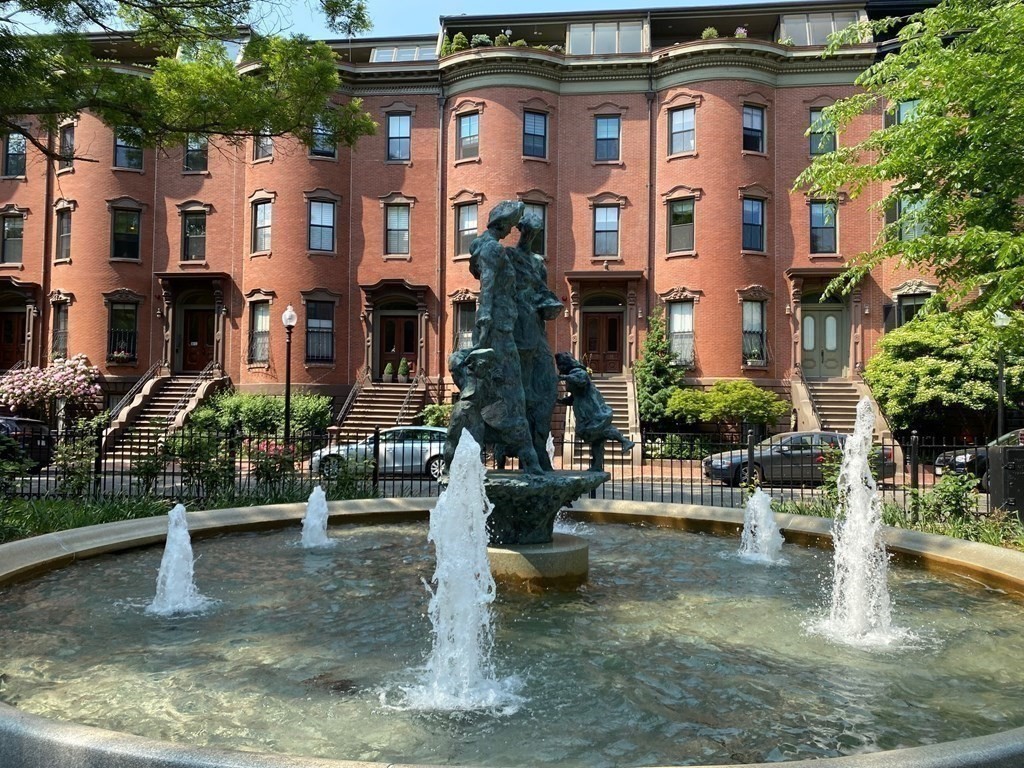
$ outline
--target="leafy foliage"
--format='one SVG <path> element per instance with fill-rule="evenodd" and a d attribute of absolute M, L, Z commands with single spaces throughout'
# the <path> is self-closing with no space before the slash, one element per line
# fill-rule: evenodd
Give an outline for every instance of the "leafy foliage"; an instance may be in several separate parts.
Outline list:
<path fill-rule="evenodd" d="M 227 430 L 236 428 L 246 433 L 275 433 L 283 427 L 284 415 L 284 402 L 282 398 L 270 395 L 232 391 L 226 391 L 215 396 L 191 414 L 189 425 L 195 429 L 208 429 Z M 330 398 L 323 395 L 299 392 L 293 394 L 291 400 L 291 419 L 294 430 L 299 432 L 323 433 L 331 423 L 332 408 Z"/>
<path fill-rule="evenodd" d="M 52 416 L 49 412 L 56 400 L 63 399 L 72 408 L 83 410 L 94 406 L 101 391 L 97 382 L 99 375 L 98 369 L 88 364 L 85 355 L 77 355 L 67 359 L 58 359 L 45 368 L 31 367 L 12 371 L 0 379 L 0 407 L 6 407 L 18 414 L 37 413 L 45 418 Z"/>
<path fill-rule="evenodd" d="M 466 50 L 470 47 L 470 43 L 464 33 L 459 32 L 452 38 L 451 51 L 453 53 Z"/>
<path fill-rule="evenodd" d="M 940 427 L 947 433 L 951 419 L 957 420 L 962 429 L 989 431 L 998 399 L 998 360 L 1000 346 L 1005 356 L 1004 377 L 1008 402 L 1024 398 L 1024 316 L 1019 312 L 1010 313 L 1012 326 L 997 331 L 985 313 L 978 311 L 926 313 L 885 335 L 878 351 L 865 366 L 864 377 L 892 427 L 900 431 L 915 428 L 924 431 Z"/>
<path fill-rule="evenodd" d="M 24 128 L 21 116 L 32 115 L 39 127 L 53 131 L 64 121 L 88 110 L 111 126 L 131 126 L 135 138 L 147 147 L 183 143 L 190 134 L 222 136 L 229 142 L 241 141 L 255 133 L 291 134 L 309 142 L 314 124 L 324 127 L 337 141 L 349 145 L 376 128 L 357 100 L 330 105 L 339 85 L 334 54 L 327 45 L 300 37 L 263 36 L 255 30 L 242 51 L 245 73 L 235 66 L 235 46 L 224 43 L 239 39 L 239 26 L 253 21 L 256 30 L 267 15 L 250 0 L 146 0 L 115 2 L 88 0 L 43 3 L 19 0 L 6 4 L 0 22 L 0 80 L 6 84 L 0 96 L 0 132 L 21 132 L 38 150 L 53 156 L 58 150 L 48 146 L 44 135 L 34 128 Z M 370 28 L 364 0 L 320 0 L 320 6 L 331 28 L 350 34 Z M 95 43 L 96 29 L 116 37 L 131 28 L 136 41 L 160 54 L 147 61 L 117 58 L 121 50 L 132 56 L 139 48 L 126 45 L 100 46 Z M 41 27 L 53 30 L 49 34 L 30 34 Z"/>
<path fill-rule="evenodd" d="M 863 91 L 824 110 L 823 118 L 841 133 L 862 115 L 881 108 L 892 115 L 899 105 L 917 103 L 898 123 L 875 131 L 858 142 L 844 143 L 834 152 L 817 157 L 796 183 L 813 196 L 834 199 L 845 193 L 855 197 L 882 182 L 889 191 L 876 203 L 879 210 L 893 210 L 901 199 L 913 205 L 904 205 L 902 214 L 885 227 L 871 251 L 856 256 L 848 270 L 831 284 L 830 291 L 849 290 L 874 267 L 887 260 L 934 272 L 950 305 L 969 298 L 980 308 L 1011 307 L 1020 300 L 1024 275 L 1024 151 L 1020 139 L 1020 93 L 1024 91 L 1024 64 L 1018 43 L 1024 36 L 1024 6 L 1014 0 L 944 0 L 903 20 L 888 19 L 856 25 L 832 38 L 830 52 L 843 43 L 857 43 L 867 34 L 883 35 L 903 21 L 897 35 L 900 46 L 863 72 L 856 81 Z M 900 232 L 919 230 L 917 238 L 900 240 Z"/>
<path fill-rule="evenodd" d="M 681 373 L 675 365 L 666 331 L 663 311 L 660 307 L 649 315 L 647 334 L 638 359 L 634 367 L 634 377 L 636 384 L 639 417 L 647 428 L 663 426 L 668 419 L 667 406 L 671 390 L 679 385 Z"/>
<path fill-rule="evenodd" d="M 670 395 L 667 406 L 667 413 L 670 417 L 690 423 L 703 422 L 713 422 L 730 424 L 738 426 L 742 423 L 755 424 L 764 426 L 773 424 L 789 412 L 789 402 L 774 393 L 756 386 L 749 379 L 735 380 L 719 380 L 707 392 L 696 388 L 676 388 Z"/>
<path fill-rule="evenodd" d="M 441 404 L 430 404 L 426 406 L 416 416 L 424 426 L 445 427 L 449 426 L 453 405 L 449 403 Z"/>

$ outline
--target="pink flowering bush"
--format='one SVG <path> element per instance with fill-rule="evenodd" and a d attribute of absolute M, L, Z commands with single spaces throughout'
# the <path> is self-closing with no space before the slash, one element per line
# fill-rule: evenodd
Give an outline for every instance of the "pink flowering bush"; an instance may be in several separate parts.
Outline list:
<path fill-rule="evenodd" d="M 91 405 L 96 401 L 101 392 L 98 381 L 99 373 L 97 368 L 88 364 L 86 357 L 80 354 L 66 359 L 58 359 L 45 368 L 35 367 L 20 369 L 0 378 L 0 406 L 5 406 L 15 413 L 41 412 L 46 413 L 53 402 L 62 398 L 70 406 L 78 408 Z"/>

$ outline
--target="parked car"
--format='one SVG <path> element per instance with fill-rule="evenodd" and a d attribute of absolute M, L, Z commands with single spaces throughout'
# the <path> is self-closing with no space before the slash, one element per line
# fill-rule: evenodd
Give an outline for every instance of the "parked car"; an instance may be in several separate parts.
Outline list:
<path fill-rule="evenodd" d="M 991 441 L 985 445 L 974 447 L 966 446 L 941 453 L 935 459 L 933 464 L 935 476 L 940 476 L 946 473 L 965 474 L 970 473 L 979 478 L 979 488 L 983 491 L 989 491 L 989 477 L 988 448 L 995 446 L 1011 446 L 1024 445 L 1024 430 L 1014 430 Z"/>
<path fill-rule="evenodd" d="M 13 416 L 0 416 L 0 434 L 4 434 L 17 442 L 26 458 L 31 462 L 30 471 L 37 471 L 52 461 L 53 447 L 53 440 L 50 429 L 43 421 Z"/>
<path fill-rule="evenodd" d="M 377 457 L 380 474 L 389 475 L 426 475 L 434 479 L 441 477 L 445 469 L 443 455 L 446 429 L 438 427 L 416 426 L 402 426 L 381 430 Z M 310 467 L 312 472 L 327 477 L 335 476 L 347 462 L 368 462 L 373 456 L 373 435 L 354 443 L 342 444 L 332 444 L 315 452 L 312 457 Z"/>
<path fill-rule="evenodd" d="M 823 482 L 822 467 L 828 449 L 842 449 L 848 436 L 844 434 L 827 432 L 791 432 L 778 434 L 764 440 L 754 446 L 754 465 L 752 471 L 748 471 L 748 452 L 745 448 L 714 454 L 703 459 L 703 472 L 705 477 L 733 485 L 740 485 L 751 480 L 760 484 L 819 484 Z M 891 447 L 884 447 L 871 462 L 879 479 L 895 477 L 896 471 Z"/>

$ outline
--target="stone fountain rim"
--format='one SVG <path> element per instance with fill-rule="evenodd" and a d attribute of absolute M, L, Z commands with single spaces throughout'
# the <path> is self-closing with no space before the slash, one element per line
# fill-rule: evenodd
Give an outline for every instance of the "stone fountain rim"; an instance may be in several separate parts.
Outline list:
<path fill-rule="evenodd" d="M 0 703 L 0 753 L 11 768 L 47 768 L 53 765 L 115 765 L 119 768 L 382 768 L 392 764 L 299 757 L 184 746 L 89 726 L 53 721 Z M 162 543 L 166 536 L 165 515 L 53 533 L 0 546 L 0 586 L 11 584 L 92 556 Z M 985 736 L 893 751 L 843 757 L 764 764 L 747 764 L 747 768 L 930 768 L 1012 768 L 1024 764 L 1024 727 Z M 1024 553 L 923 533 L 887 528 L 884 535 L 890 552 L 917 561 L 922 567 L 962 573 L 988 586 L 1024 597 Z M 574 505 L 573 516 L 591 522 L 637 523 L 732 535 L 742 528 L 743 509 L 648 502 L 582 500 Z M 304 502 L 195 512 L 188 514 L 190 530 L 195 538 L 226 533 L 281 528 L 299 523 L 305 512 Z M 401 522 L 425 519 L 437 499 L 417 498 L 329 502 L 332 524 Z M 832 520 L 797 515 L 775 515 L 787 541 L 829 547 Z"/>

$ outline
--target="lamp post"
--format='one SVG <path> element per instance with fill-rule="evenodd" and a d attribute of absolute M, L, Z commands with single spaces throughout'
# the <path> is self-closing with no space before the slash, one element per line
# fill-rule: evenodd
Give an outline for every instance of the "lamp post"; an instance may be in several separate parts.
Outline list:
<path fill-rule="evenodd" d="M 285 383 L 284 428 L 284 440 L 286 447 L 290 441 L 290 426 L 291 354 L 292 332 L 299 319 L 290 303 L 280 317 L 286 333 Z"/>
<path fill-rule="evenodd" d="M 992 320 L 993 325 L 996 329 L 997 337 L 998 365 L 998 393 L 997 416 L 997 438 L 1003 436 L 1005 429 L 1005 378 L 1004 374 L 1005 360 L 1001 329 L 1007 327 L 1010 322 L 1010 317 L 998 309 L 994 314 Z"/>

